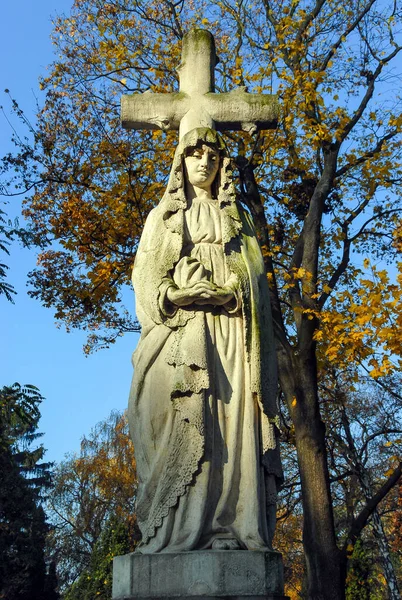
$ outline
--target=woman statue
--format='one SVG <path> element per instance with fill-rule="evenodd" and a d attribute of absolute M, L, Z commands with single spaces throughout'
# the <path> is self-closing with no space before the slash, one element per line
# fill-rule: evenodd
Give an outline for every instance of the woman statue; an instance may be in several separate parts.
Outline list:
<path fill-rule="evenodd" d="M 139 552 L 146 553 L 215 549 L 267 550 L 271 548 L 275 519 L 276 485 L 282 474 L 276 437 L 277 408 L 276 364 L 267 281 L 260 249 L 250 217 L 237 200 L 232 179 L 231 163 L 220 136 L 212 129 L 198 128 L 187 133 L 177 147 L 167 189 L 159 205 L 152 210 L 146 222 L 138 250 L 133 273 L 138 318 L 142 326 L 142 334 L 133 358 L 135 371 L 129 405 L 129 422 L 135 449 L 138 477 L 137 518 L 143 537 Z"/>

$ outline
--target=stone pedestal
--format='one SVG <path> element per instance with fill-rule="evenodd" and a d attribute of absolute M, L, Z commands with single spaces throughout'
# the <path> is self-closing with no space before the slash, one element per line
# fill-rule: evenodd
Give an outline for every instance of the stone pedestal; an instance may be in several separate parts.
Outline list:
<path fill-rule="evenodd" d="M 239 600 L 243 598 L 250 600 L 285 600 L 283 588 L 283 571 L 281 555 L 277 552 L 212 550 L 177 553 L 149 554 L 130 554 L 114 558 L 113 575 L 113 600 L 134 600 L 180 599 L 199 600 L 214 599 Z"/>

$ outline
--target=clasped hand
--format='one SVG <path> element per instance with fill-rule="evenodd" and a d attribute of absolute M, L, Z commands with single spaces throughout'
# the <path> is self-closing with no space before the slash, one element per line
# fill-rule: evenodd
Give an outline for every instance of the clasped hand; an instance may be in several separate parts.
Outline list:
<path fill-rule="evenodd" d="M 220 287 L 206 280 L 197 283 L 190 287 L 184 288 L 170 287 L 167 291 L 167 299 L 173 304 L 180 307 L 188 306 L 192 304 L 201 305 L 205 305 L 209 304 L 220 306 L 227 304 L 234 296 L 233 291 L 227 287 Z"/>

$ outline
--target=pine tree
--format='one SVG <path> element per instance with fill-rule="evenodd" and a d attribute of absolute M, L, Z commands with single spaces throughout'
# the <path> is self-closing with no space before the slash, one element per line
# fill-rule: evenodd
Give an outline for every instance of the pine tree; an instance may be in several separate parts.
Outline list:
<path fill-rule="evenodd" d="M 0 597 L 9 600 L 46 600 L 53 597 L 44 592 L 46 586 L 51 593 L 47 579 L 45 559 L 45 544 L 48 527 L 41 501 L 51 484 L 50 464 L 41 462 L 45 451 L 43 446 L 31 448 L 31 446 L 41 434 L 36 432 L 40 415 L 38 406 L 43 398 L 34 386 L 22 386 L 17 383 L 9 387 L 3 387 L 0 391 L 0 471 L 2 475 L 0 479 L 0 554 L 2 558 L 0 566 Z"/>

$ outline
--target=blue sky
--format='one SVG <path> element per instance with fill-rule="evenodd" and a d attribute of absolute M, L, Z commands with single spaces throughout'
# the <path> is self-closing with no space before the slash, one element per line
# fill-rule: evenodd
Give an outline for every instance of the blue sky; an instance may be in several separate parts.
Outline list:
<path fill-rule="evenodd" d="M 63 328 L 57 329 L 52 310 L 42 307 L 39 302 L 27 296 L 26 275 L 36 264 L 36 251 L 22 249 L 15 243 L 11 248 L 11 255 L 6 261 L 10 267 L 8 280 L 18 290 L 15 305 L 8 303 L 4 296 L 0 296 L 0 327 L 2 342 L 0 346 L 0 386 L 17 382 L 37 385 L 45 399 L 41 406 L 40 430 L 44 433 L 42 440 L 47 451 L 46 460 L 60 461 L 66 453 L 79 450 L 80 438 L 114 409 L 122 410 L 126 408 L 132 372 L 131 356 L 138 338 L 133 334 L 121 338 L 111 349 L 98 352 L 88 357 L 84 356 L 82 349 L 86 337 L 84 332 L 66 333 Z M 8 88 L 28 117 L 34 122 L 36 97 L 42 102 L 37 79 L 53 59 L 53 48 L 50 38 L 52 28 L 51 17 L 61 13 L 69 13 L 73 0 L 26 0 L 8 1 L 2 7 L 0 46 L 0 103 L 9 115 L 10 109 L 4 89 Z M 0 114 L 0 156 L 11 150 L 11 131 L 5 119 Z M 11 217 L 19 215 L 21 198 L 10 198 L 7 206 L 0 205 Z M 0 202 L 7 199 L 0 196 Z"/>

